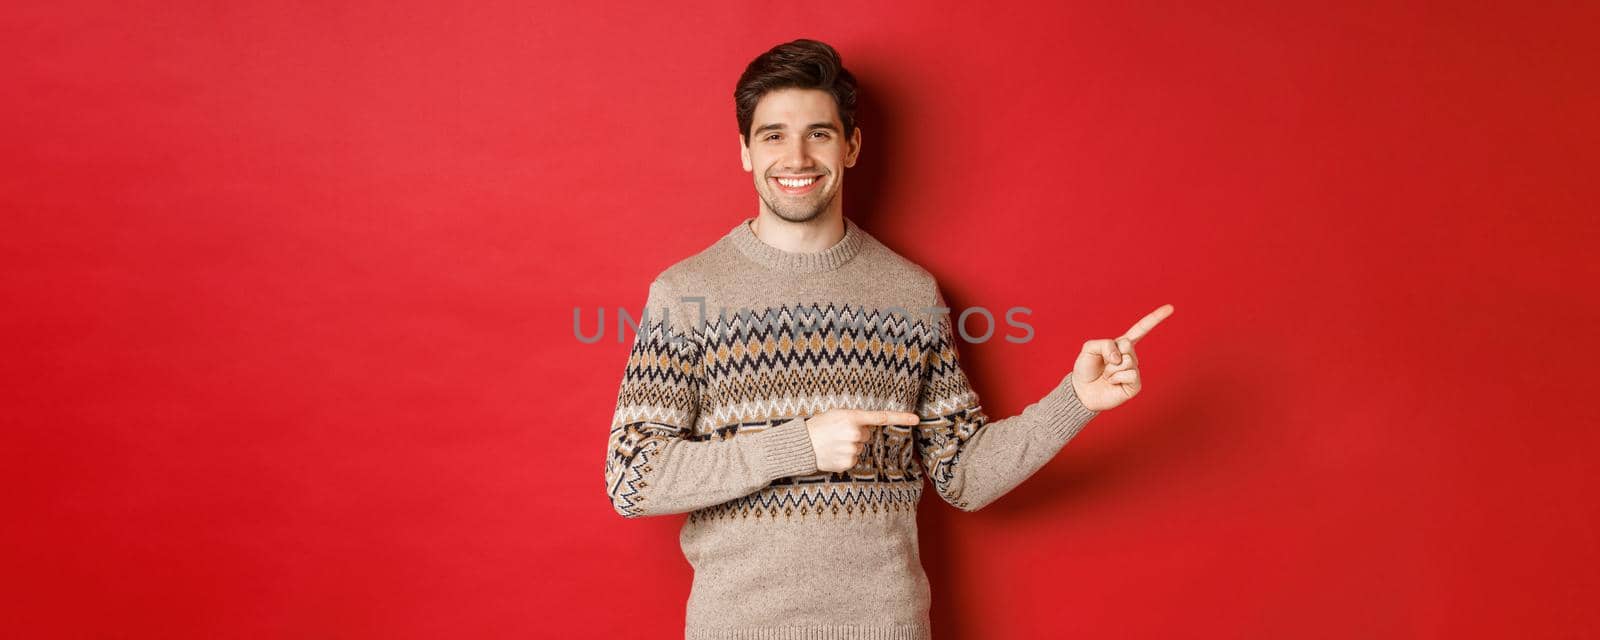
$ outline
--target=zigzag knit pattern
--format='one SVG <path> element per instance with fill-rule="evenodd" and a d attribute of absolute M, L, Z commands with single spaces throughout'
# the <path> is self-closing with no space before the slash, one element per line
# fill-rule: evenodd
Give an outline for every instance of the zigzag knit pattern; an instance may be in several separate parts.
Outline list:
<path fill-rule="evenodd" d="M 915 310 L 884 311 L 845 304 L 811 303 L 719 314 L 694 332 L 677 332 L 665 318 L 643 324 L 630 352 L 610 434 L 612 446 L 606 469 L 607 486 L 620 513 L 643 516 L 640 489 L 647 486 L 652 453 L 670 439 L 723 440 L 833 408 L 920 407 L 923 423 L 916 428 L 891 425 L 877 430 L 852 471 L 775 479 L 772 488 L 695 512 L 693 518 L 822 516 L 846 517 L 889 510 L 912 510 L 920 494 L 923 469 L 912 456 L 920 455 L 928 463 L 935 488 L 942 493 L 955 488 L 950 470 L 959 459 L 960 443 L 988 422 L 960 369 L 948 317 L 918 318 Z"/>
<path fill-rule="evenodd" d="M 821 251 L 793 252 L 763 242 L 751 217 L 713 244 L 665 269 L 654 280 L 625 367 L 604 461 L 606 485 L 616 512 L 627 518 L 685 513 L 678 541 L 695 575 L 686 608 L 684 637 L 690 640 L 929 640 L 930 584 L 918 557 L 917 510 L 927 481 L 947 503 L 971 512 L 995 501 L 1043 466 L 1095 415 L 1080 403 L 1069 376 L 1016 416 L 990 420 L 960 366 L 952 318 L 932 274 L 888 248 L 846 218 L 843 237 Z M 871 425 L 852 467 L 838 472 L 820 471 L 811 418 L 836 409 L 916 413 L 915 425 Z"/>

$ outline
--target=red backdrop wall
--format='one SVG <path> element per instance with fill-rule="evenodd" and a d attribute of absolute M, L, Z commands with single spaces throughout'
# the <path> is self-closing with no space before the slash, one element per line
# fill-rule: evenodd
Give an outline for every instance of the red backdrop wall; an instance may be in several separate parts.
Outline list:
<path fill-rule="evenodd" d="M 1178 311 L 1141 345 L 1147 390 L 1099 419 L 1032 479 L 985 510 L 966 515 L 927 494 L 920 518 L 938 638 L 1135 637 L 1547 637 L 1597 634 L 1600 557 L 1595 380 L 1597 97 L 1596 9 L 1375 3 L 1299 9 L 1273 2 L 1141 7 L 717 3 L 695 7 L 631 3 L 22 3 L 4 8 L 3 231 L 0 236 L 4 515 L 0 515 L 0 616 L 12 637 L 680 637 L 691 572 L 676 547 L 680 517 L 621 520 L 602 494 L 604 443 L 628 346 L 574 338 L 573 308 L 640 311 L 649 279 L 757 211 L 751 183 L 739 167 L 731 89 L 744 64 L 769 46 L 801 36 L 834 43 L 864 85 L 862 165 L 847 175 L 846 215 L 939 277 L 953 306 L 1032 307 L 1035 340 L 961 346 L 990 416 L 1011 416 L 1064 376 L 1083 340 L 1113 336 L 1164 302 Z"/>

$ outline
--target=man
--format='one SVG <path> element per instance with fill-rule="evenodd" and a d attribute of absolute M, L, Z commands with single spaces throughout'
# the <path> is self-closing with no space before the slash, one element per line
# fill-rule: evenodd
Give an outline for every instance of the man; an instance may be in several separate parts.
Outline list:
<path fill-rule="evenodd" d="M 926 474 L 940 497 L 961 510 L 974 511 L 1002 496 L 1044 465 L 1094 416 L 1133 397 L 1142 387 L 1133 345 L 1174 309 L 1165 304 L 1119 338 L 1086 341 L 1072 373 L 1017 417 L 989 421 L 958 362 L 952 319 L 932 274 L 885 247 L 841 214 L 844 175 L 861 152 L 861 134 L 855 123 L 856 84 L 834 50 L 823 42 L 801 39 L 775 47 L 749 64 L 735 90 L 742 167 L 753 175 L 760 210 L 710 246 L 662 271 L 653 281 L 624 374 L 609 439 L 605 471 L 608 494 L 617 513 L 630 518 L 687 512 L 679 543 L 694 572 L 686 619 L 686 638 L 929 638 L 929 586 L 918 555 L 916 514 Z"/>

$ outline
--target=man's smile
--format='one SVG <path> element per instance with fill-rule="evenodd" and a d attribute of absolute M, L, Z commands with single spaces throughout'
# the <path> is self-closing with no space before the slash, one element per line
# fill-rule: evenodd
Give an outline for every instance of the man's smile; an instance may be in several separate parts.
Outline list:
<path fill-rule="evenodd" d="M 775 177 L 770 179 L 771 183 L 779 190 L 787 194 L 798 195 L 807 193 L 816 188 L 821 182 L 819 175 L 799 177 Z"/>

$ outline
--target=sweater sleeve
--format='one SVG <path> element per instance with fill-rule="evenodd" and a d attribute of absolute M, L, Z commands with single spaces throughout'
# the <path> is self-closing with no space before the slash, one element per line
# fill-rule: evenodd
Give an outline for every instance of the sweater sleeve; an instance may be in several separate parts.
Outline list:
<path fill-rule="evenodd" d="M 816 458 L 804 417 L 796 417 L 762 429 L 751 427 L 732 433 L 694 435 L 705 380 L 697 334 L 687 329 L 690 319 L 674 320 L 687 309 L 679 308 L 675 291 L 659 276 L 650 286 L 645 313 L 641 315 L 626 365 L 609 433 L 605 472 L 607 491 L 615 512 L 627 518 L 688 512 L 754 493 L 781 477 L 816 473 Z"/>
<path fill-rule="evenodd" d="M 933 330 L 928 332 L 921 391 L 917 409 L 921 421 L 917 428 L 916 443 L 925 470 L 939 496 L 962 511 L 975 511 L 1004 495 L 1050 461 L 1097 413 L 1082 406 L 1071 382 L 1070 359 L 1068 374 L 1041 399 L 1023 409 L 1020 415 L 990 422 L 961 367 L 955 343 L 954 321 L 949 313 L 939 313 L 930 320 Z M 935 307 L 944 307 L 946 302 L 935 286 Z"/>

